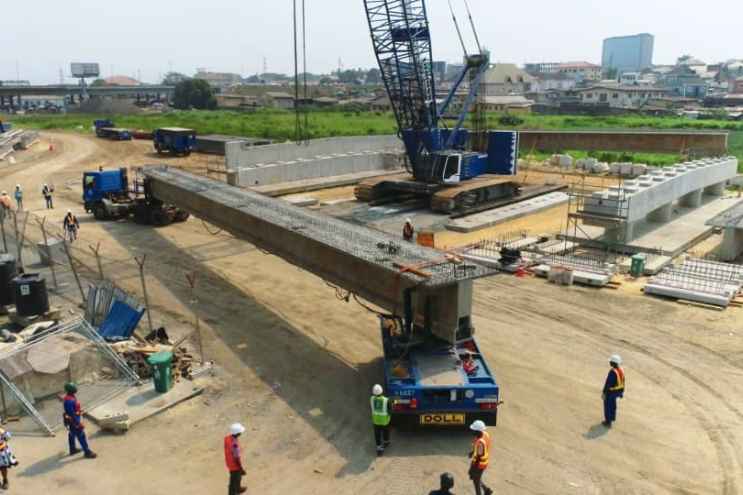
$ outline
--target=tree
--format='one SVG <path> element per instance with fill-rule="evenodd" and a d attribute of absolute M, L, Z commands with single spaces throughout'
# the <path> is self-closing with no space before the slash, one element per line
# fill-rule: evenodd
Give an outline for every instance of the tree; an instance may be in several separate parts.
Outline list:
<path fill-rule="evenodd" d="M 106 85 L 106 83 L 104 79 L 98 78 L 99 79 L 95 79 L 91 84 L 91 86 L 97 87 Z"/>
<path fill-rule="evenodd" d="M 188 109 L 192 108 L 201 109 L 215 109 L 217 105 L 216 99 L 214 95 L 214 91 L 207 81 L 199 79 L 190 79 L 182 81 L 176 85 L 174 96 L 174 107 L 181 109 Z"/>
<path fill-rule="evenodd" d="M 189 79 L 189 77 L 181 73 L 175 72 L 168 72 L 165 76 L 162 83 L 164 85 L 174 86 L 183 81 Z"/>
<path fill-rule="evenodd" d="M 605 78 L 608 79 L 617 79 L 618 77 L 618 69 L 613 67 L 611 67 L 605 70 Z"/>

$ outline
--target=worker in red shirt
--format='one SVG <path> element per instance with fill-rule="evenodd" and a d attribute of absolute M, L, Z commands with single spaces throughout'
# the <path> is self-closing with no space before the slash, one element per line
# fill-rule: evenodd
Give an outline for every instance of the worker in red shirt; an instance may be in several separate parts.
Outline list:
<path fill-rule="evenodd" d="M 241 434 L 245 432 L 245 427 L 239 423 L 235 423 L 230 426 L 230 434 L 224 438 L 224 453 L 226 466 L 229 472 L 229 478 L 228 495 L 237 495 L 245 492 L 248 488 L 241 486 L 241 479 L 246 473 L 241 462 L 241 450 L 238 438 Z"/>
<path fill-rule="evenodd" d="M 477 362 L 473 359 L 473 355 L 471 351 L 467 350 L 464 354 L 462 361 L 462 367 L 465 372 L 468 376 L 475 375 L 477 374 L 478 366 Z"/>

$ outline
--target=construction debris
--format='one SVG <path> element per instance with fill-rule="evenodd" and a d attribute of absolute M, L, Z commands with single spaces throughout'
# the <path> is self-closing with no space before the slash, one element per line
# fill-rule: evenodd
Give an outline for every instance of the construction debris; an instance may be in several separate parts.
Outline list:
<path fill-rule="evenodd" d="M 111 344 L 111 346 L 142 379 L 148 379 L 152 377 L 152 367 L 147 361 L 148 357 L 159 352 L 173 352 L 173 359 L 172 366 L 174 381 L 178 381 L 182 378 L 190 378 L 194 361 L 193 355 L 189 353 L 187 348 L 182 346 L 176 346 L 152 342 L 142 343 L 135 342 L 130 340 Z"/>

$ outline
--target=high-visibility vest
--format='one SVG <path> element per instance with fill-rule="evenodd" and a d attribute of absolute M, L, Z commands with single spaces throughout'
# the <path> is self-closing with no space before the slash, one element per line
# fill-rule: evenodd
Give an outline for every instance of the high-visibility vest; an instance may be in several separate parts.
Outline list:
<path fill-rule="evenodd" d="M 370 401 L 371 407 L 373 424 L 379 426 L 386 426 L 390 424 L 391 418 L 388 407 L 389 403 L 389 399 L 382 395 L 377 396 L 372 396 Z"/>
<path fill-rule="evenodd" d="M 7 445 L 6 442 L 6 432 L 4 429 L 0 428 L 0 451 L 6 450 L 5 449 Z"/>
<path fill-rule="evenodd" d="M 472 463 L 480 470 L 484 470 L 488 467 L 489 461 L 489 452 L 491 444 L 491 439 L 488 432 L 483 432 L 481 437 L 475 439 L 473 443 Z M 478 455 L 481 446 L 482 455 Z"/>
<path fill-rule="evenodd" d="M 238 442 L 236 438 L 231 435 L 227 435 L 224 439 L 224 449 L 225 461 L 227 469 L 231 472 L 236 472 L 242 470 L 238 459 L 235 458 L 234 451 L 236 446 L 239 448 Z"/>
<path fill-rule="evenodd" d="M 623 370 L 620 367 L 612 368 L 612 369 L 616 376 L 616 385 L 607 389 L 611 392 L 623 391 L 625 384 L 625 379 Z"/>

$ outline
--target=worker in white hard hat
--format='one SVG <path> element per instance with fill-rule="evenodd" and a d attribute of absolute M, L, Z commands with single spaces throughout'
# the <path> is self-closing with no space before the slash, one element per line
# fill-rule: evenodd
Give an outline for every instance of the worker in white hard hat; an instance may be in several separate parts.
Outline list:
<path fill-rule="evenodd" d="M 242 465 L 241 458 L 241 450 L 238 438 L 245 432 L 245 427 L 239 423 L 235 423 L 230 426 L 229 433 L 224 439 L 224 453 L 226 466 L 229 472 L 229 478 L 228 495 L 237 495 L 245 492 L 247 488 L 241 485 L 242 478 L 246 473 Z"/>
<path fill-rule="evenodd" d="M 469 475 L 474 485 L 476 495 L 490 495 L 493 493 L 492 489 L 485 485 L 482 478 L 489 464 L 491 445 L 491 438 L 486 426 L 482 420 L 476 420 L 469 426 L 474 435 L 473 448 L 469 455 L 470 461 Z"/>
<path fill-rule="evenodd" d="M 403 230 L 403 236 L 404 240 L 409 242 L 413 242 L 415 234 L 415 230 L 410 218 L 406 218 Z"/>
<path fill-rule="evenodd" d="M 617 399 L 622 398 L 625 388 L 625 375 L 623 369 L 621 368 L 622 360 L 621 356 L 614 354 L 609 359 L 611 368 L 606 378 L 602 393 L 604 409 L 604 420 L 602 424 L 607 428 L 611 428 L 613 422 L 616 421 Z"/>
<path fill-rule="evenodd" d="M 389 426 L 391 421 L 390 406 L 390 402 L 388 398 L 384 396 L 382 386 L 376 383 L 372 389 L 372 396 L 370 400 L 372 418 L 377 454 L 379 456 L 383 455 L 385 448 L 390 445 L 390 437 Z"/>

